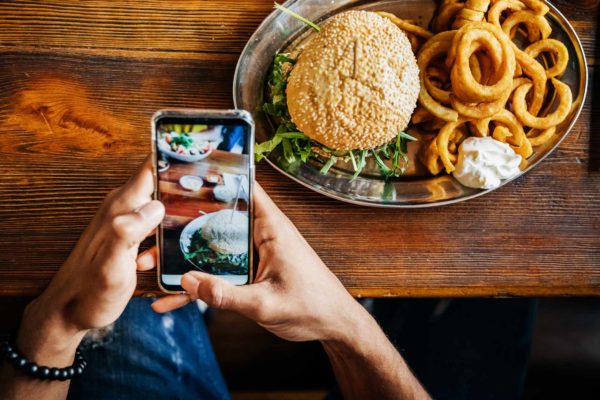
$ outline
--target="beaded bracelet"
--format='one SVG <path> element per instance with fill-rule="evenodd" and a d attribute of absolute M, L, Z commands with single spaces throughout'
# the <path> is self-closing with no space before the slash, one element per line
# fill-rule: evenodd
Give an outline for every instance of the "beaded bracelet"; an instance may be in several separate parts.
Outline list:
<path fill-rule="evenodd" d="M 58 368 L 52 368 L 45 366 L 40 366 L 33 362 L 28 361 L 16 348 L 10 341 L 5 341 L 0 346 L 0 352 L 5 360 L 14 366 L 15 369 L 20 370 L 30 377 L 45 380 L 54 380 L 65 381 L 81 375 L 85 370 L 87 363 L 79 350 L 76 351 L 74 364 L 70 367 Z"/>

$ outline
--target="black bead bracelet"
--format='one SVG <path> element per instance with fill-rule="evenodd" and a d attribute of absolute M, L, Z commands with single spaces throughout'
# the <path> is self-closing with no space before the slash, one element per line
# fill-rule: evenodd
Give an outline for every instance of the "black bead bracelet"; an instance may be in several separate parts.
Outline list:
<path fill-rule="evenodd" d="M 53 380 L 66 381 L 82 374 L 88 364 L 79 350 L 76 351 L 74 364 L 70 367 L 58 368 L 52 368 L 44 366 L 40 366 L 35 363 L 28 360 L 22 355 L 10 341 L 5 341 L 0 346 L 0 353 L 6 361 L 13 365 L 15 369 L 20 370 L 30 377 L 45 380 Z"/>

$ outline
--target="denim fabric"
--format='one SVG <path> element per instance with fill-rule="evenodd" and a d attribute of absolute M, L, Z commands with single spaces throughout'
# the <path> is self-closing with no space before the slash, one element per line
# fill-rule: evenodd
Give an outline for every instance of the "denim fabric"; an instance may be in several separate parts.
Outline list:
<path fill-rule="evenodd" d="M 106 332 L 103 338 L 84 342 L 81 347 L 82 351 L 88 362 L 87 368 L 82 376 L 72 381 L 68 398 L 92 400 L 101 399 L 145 399 L 231 399 L 213 352 L 202 315 L 194 303 L 183 308 L 164 315 L 155 314 L 150 308 L 153 298 L 133 298 L 111 331 Z"/>

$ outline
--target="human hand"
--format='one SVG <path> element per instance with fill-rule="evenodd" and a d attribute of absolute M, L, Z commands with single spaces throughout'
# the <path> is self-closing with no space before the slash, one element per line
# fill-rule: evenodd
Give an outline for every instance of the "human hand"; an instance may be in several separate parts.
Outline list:
<path fill-rule="evenodd" d="M 57 355 L 63 354 L 67 363 L 81 339 L 87 330 L 106 326 L 115 321 L 124 310 L 136 287 L 136 270 L 151 269 L 155 264 L 155 247 L 138 256 L 139 245 L 157 227 L 164 215 L 164 206 L 158 201 L 153 201 L 154 182 L 150 160 L 148 158 L 127 183 L 109 194 L 84 232 L 67 260 L 54 277 L 45 291 L 26 308 L 17 340 L 17 347 L 40 363 L 43 358 L 51 359 Z"/>
<path fill-rule="evenodd" d="M 349 294 L 341 283 L 322 261 L 291 222 L 278 208 L 257 183 L 254 192 L 254 243 L 258 251 L 259 261 L 258 271 L 254 283 L 246 286 L 235 286 L 215 276 L 196 271 L 189 272 L 183 276 L 182 285 L 188 294 L 166 296 L 153 303 L 152 308 L 158 312 L 167 312 L 186 304 L 191 300 L 200 299 L 212 307 L 235 311 L 253 320 L 273 333 L 287 340 L 296 341 L 319 340 L 342 340 L 359 322 L 371 317 Z"/>

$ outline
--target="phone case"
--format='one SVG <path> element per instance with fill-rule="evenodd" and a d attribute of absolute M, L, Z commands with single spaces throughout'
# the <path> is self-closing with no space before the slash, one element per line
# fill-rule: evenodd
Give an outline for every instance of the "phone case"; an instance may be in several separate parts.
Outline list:
<path fill-rule="evenodd" d="M 248 150 L 250 162 L 249 173 L 249 202 L 248 206 L 249 216 L 249 239 L 248 262 L 248 284 L 252 283 L 253 279 L 253 213 L 254 209 L 253 200 L 253 189 L 255 177 L 254 158 L 254 122 L 250 113 L 244 110 L 211 110 L 189 109 L 169 109 L 156 111 L 151 120 L 151 140 L 152 154 L 153 174 L 155 187 L 154 194 L 154 198 L 158 200 L 158 172 L 157 168 L 158 156 L 158 145 L 156 139 L 157 133 L 156 129 L 157 123 L 160 119 L 169 117 L 178 118 L 232 120 L 242 120 L 248 124 L 250 128 L 250 133 L 248 143 Z M 185 291 L 176 291 L 167 289 L 162 285 L 161 278 L 162 270 L 161 259 L 162 241 L 160 235 L 160 228 L 156 232 L 157 254 L 157 282 L 158 286 L 163 292 L 172 294 L 185 293 Z"/>

